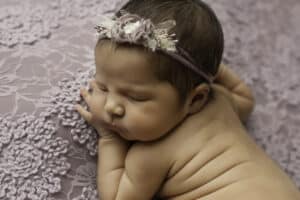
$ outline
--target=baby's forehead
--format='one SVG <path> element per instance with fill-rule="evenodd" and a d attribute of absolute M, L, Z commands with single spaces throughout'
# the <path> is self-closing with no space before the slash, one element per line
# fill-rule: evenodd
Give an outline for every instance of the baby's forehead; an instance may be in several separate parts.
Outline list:
<path fill-rule="evenodd" d="M 141 62 L 145 62 L 145 64 L 152 64 L 154 60 L 155 62 L 156 53 L 137 45 L 133 45 L 126 43 L 122 44 L 108 41 L 104 41 L 106 42 L 101 42 L 96 45 L 95 50 L 95 57 L 101 57 L 103 60 L 103 57 L 108 56 L 114 56 L 112 57 L 121 56 L 127 56 L 129 60 L 133 60 Z"/>
<path fill-rule="evenodd" d="M 105 39 L 103 40 L 99 40 L 96 45 L 95 49 L 95 53 L 97 51 L 102 51 L 100 50 L 106 51 L 111 53 L 115 53 L 119 51 L 123 52 L 125 51 L 141 55 L 142 56 L 149 59 L 149 57 L 154 56 L 155 53 L 150 50 L 139 45 L 128 43 L 129 42 L 120 43 L 112 41 L 112 40 Z"/>
<path fill-rule="evenodd" d="M 101 45 L 97 45 L 95 49 L 95 53 L 96 69 L 100 76 L 126 78 L 135 82 L 155 82 L 159 81 L 155 75 L 153 63 L 150 59 L 148 53 L 140 48 L 133 48 L 125 46 L 118 46 L 117 49 L 115 44 L 108 42 Z"/>

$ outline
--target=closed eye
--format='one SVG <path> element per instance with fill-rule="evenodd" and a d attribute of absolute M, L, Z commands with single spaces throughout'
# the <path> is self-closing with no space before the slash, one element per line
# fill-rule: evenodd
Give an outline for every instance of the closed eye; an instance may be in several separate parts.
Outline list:
<path fill-rule="evenodd" d="M 147 97 L 144 97 L 132 95 L 127 95 L 127 98 L 133 101 L 143 102 L 149 100 Z"/>
<path fill-rule="evenodd" d="M 98 87 L 101 91 L 105 92 L 109 92 L 108 91 L 107 87 L 103 86 L 105 85 L 99 84 L 98 83 Z"/>

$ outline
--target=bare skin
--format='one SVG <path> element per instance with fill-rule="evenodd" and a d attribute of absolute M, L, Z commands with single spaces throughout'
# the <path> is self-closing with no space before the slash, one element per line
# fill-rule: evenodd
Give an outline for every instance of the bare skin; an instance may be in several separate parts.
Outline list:
<path fill-rule="evenodd" d="M 256 145 L 248 135 L 230 105 L 230 103 L 223 94 L 216 91 L 216 99 L 208 104 L 200 113 L 190 117 L 176 130 L 176 134 L 171 135 L 157 146 L 167 146 L 166 152 L 162 152 L 161 148 L 157 150 L 157 154 L 167 154 L 166 159 L 170 158 L 171 167 L 167 173 L 165 181 L 159 194 L 164 199 L 184 200 L 195 199 L 207 200 L 256 199 L 299 199 L 298 191 L 289 179 L 265 153 L 259 148 Z M 149 148 L 153 149 L 152 144 Z M 173 152 L 168 155 L 167 152 Z"/>
<path fill-rule="evenodd" d="M 253 110 L 254 109 L 255 101 L 252 93 L 250 88 L 239 78 L 237 74 L 236 74 L 229 68 L 225 65 L 221 64 L 215 80 L 214 82 L 216 83 L 218 88 L 226 97 L 233 102 L 232 106 L 233 106 L 235 110 L 242 122 L 245 122 L 250 114 Z"/>
<path fill-rule="evenodd" d="M 209 86 L 205 84 L 198 85 L 189 95 L 183 105 L 180 105 L 176 90 L 166 83 L 157 81 L 151 71 L 151 66 L 145 57 L 145 53 L 134 49 L 122 48 L 112 52 L 107 44 L 95 48 L 96 64 L 96 77 L 91 83 L 92 92 L 82 89 L 81 94 L 89 107 L 88 111 L 77 105 L 78 112 L 103 136 L 99 139 L 98 175 L 97 182 L 101 200 L 149 200 L 156 196 L 163 199 L 182 200 L 229 200 L 236 199 L 251 200 L 276 199 L 295 200 L 300 199 L 299 193 L 296 187 L 283 171 L 261 150 L 247 134 L 241 121 L 245 121 L 253 109 L 254 101 L 250 91 L 233 72 L 225 69 L 226 73 L 220 73 L 216 80 L 217 84 L 213 85 L 214 98 L 207 102 Z M 233 80 L 239 87 L 229 87 Z M 227 80 L 228 76 L 235 77 Z"/>

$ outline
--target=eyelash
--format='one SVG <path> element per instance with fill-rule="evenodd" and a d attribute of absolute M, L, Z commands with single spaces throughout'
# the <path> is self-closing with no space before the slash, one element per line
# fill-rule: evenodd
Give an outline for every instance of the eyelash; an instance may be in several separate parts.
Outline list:
<path fill-rule="evenodd" d="M 141 98 L 128 95 L 124 95 L 127 96 L 125 97 L 132 101 L 143 102 L 143 101 L 147 101 L 147 99 L 145 98 Z M 107 88 L 99 86 L 99 89 L 103 92 L 108 92 Z"/>
<path fill-rule="evenodd" d="M 143 102 L 147 100 L 148 99 L 143 98 L 139 98 L 131 96 L 128 95 L 127 98 L 129 98 L 131 100 L 139 102 Z"/>
<path fill-rule="evenodd" d="M 103 92 L 108 92 L 107 88 L 99 86 L 99 89 Z"/>

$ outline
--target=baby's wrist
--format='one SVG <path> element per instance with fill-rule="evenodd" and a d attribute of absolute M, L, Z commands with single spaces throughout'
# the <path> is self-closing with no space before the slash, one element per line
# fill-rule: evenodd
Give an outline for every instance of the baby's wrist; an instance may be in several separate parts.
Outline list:
<path fill-rule="evenodd" d="M 98 129 L 97 131 L 100 137 L 99 136 L 99 140 L 106 141 L 114 141 L 120 143 L 128 143 L 128 141 L 124 139 L 116 133 L 102 128 Z"/>
<path fill-rule="evenodd" d="M 115 133 L 105 129 L 101 127 L 102 128 L 96 128 L 97 132 L 101 139 L 102 138 L 116 138 L 118 135 Z"/>

